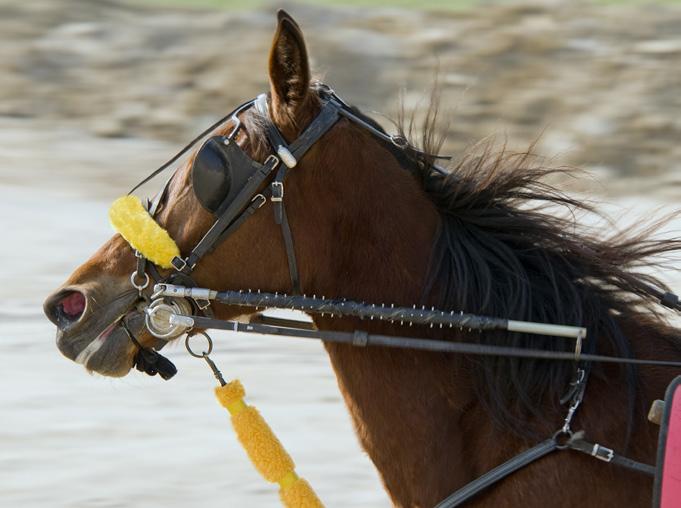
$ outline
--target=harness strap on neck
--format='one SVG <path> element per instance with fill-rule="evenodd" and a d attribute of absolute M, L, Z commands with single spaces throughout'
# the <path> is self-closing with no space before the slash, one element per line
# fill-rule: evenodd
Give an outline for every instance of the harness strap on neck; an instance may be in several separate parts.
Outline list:
<path fill-rule="evenodd" d="M 639 473 L 654 477 L 656 473 L 656 467 L 647 464 L 639 462 L 617 453 L 613 450 L 597 443 L 587 441 L 584 437 L 585 432 L 581 431 L 574 434 L 567 444 L 567 448 L 581 452 L 596 458 L 605 462 L 614 464 Z"/>
<path fill-rule="evenodd" d="M 462 487 L 437 504 L 434 508 L 454 508 L 460 506 L 484 490 L 495 484 L 504 478 L 513 473 L 551 453 L 558 450 L 558 445 L 554 438 L 550 438 L 546 440 L 503 463 Z"/>

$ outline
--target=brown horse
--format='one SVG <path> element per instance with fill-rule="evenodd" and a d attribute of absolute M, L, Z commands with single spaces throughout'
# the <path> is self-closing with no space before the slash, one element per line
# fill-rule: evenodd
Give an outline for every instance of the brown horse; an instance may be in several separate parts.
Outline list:
<path fill-rule="evenodd" d="M 646 235 L 604 237 L 577 227 L 574 213 L 558 214 L 555 207 L 564 205 L 570 213 L 584 207 L 542 182 L 551 171 L 537 166 L 529 154 L 494 154 L 488 149 L 461 157 L 448 176 L 439 175 L 428 160 L 413 158 L 342 119 L 312 147 L 286 181 L 286 207 L 293 234 L 302 287 L 305 293 L 403 305 L 423 304 L 503 317 L 588 327 L 587 351 L 645 358 L 681 359 L 676 332 L 663 323 L 643 283 L 661 285 L 657 280 L 634 272 L 655 255 L 680 248 L 679 242 L 652 240 Z M 380 473 L 395 506 L 430 507 L 466 483 L 551 434 L 561 426 L 566 410 L 558 401 L 567 389 L 574 366 L 569 362 L 487 358 L 330 344 L 326 347 L 361 443 Z M 138 349 L 115 323 L 123 314 L 134 317 L 137 294 L 129 282 L 136 260 L 129 245 L 117 234 L 45 301 L 45 313 L 58 326 L 57 345 L 64 355 L 103 375 L 127 375 Z M 649 506 L 652 480 L 569 450 L 550 455 L 514 474 L 476 498 L 472 505 L 496 507 Z M 585 398 L 573 424 L 593 439 L 643 462 L 654 463 L 658 428 L 645 420 L 645 408 L 661 395 L 674 374 L 670 369 L 593 366 Z M 285 246 L 268 206 L 264 206 L 197 266 L 194 279 L 202 287 L 287 292 L 291 289 Z M 307 53 L 301 30 L 288 15 L 281 13 L 269 59 L 271 118 L 287 140 L 294 140 L 318 113 L 321 104 L 311 82 Z M 370 332 L 554 349 L 569 348 L 564 341 L 521 334 L 458 332 L 326 316 L 313 319 L 320 330 L 366 329 Z M 207 230 L 214 218 L 200 206 L 191 188 L 191 161 L 177 171 L 157 218 L 186 253 Z M 263 161 L 269 152 L 256 111 L 248 110 L 241 116 L 246 128 L 238 140 L 253 159 Z M 243 310 L 216 305 L 216 316 L 229 319 Z M 138 328 L 141 344 L 152 346 L 153 338 Z"/>

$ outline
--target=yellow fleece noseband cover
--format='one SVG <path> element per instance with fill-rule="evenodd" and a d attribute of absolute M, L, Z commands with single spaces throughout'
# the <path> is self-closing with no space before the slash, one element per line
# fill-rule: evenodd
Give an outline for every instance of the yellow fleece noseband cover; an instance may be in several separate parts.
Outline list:
<path fill-rule="evenodd" d="M 140 252 L 146 259 L 163 268 L 172 268 L 171 260 L 180 254 L 179 248 L 166 230 L 161 227 L 151 216 L 136 196 L 132 195 L 126 195 L 114 201 L 109 210 L 109 219 L 114 229 L 130 244 L 132 248 Z"/>

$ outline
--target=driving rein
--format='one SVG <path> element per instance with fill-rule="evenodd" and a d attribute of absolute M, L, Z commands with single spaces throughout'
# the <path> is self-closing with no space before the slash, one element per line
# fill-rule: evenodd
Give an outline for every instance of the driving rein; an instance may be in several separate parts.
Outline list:
<path fill-rule="evenodd" d="M 436 508 L 458 507 L 510 474 L 553 452 L 567 449 L 582 452 L 601 460 L 652 476 L 655 467 L 631 460 L 600 444 L 587 441 L 583 431 L 573 432 L 571 423 L 585 393 L 590 362 L 603 362 L 681 367 L 681 362 L 617 357 L 581 353 L 587 330 L 581 327 L 528 322 L 421 307 L 402 307 L 303 295 L 292 236 L 284 204 L 284 186 L 287 173 L 294 168 L 312 146 L 343 117 L 355 123 L 382 141 L 394 146 L 416 163 L 426 162 L 443 175 L 449 173 L 431 162 L 435 157 L 415 149 L 401 136 L 387 134 L 361 117 L 326 85 L 319 83 L 314 87 L 321 101 L 320 112 L 298 138 L 289 145 L 272 121 L 265 93 L 243 104 L 202 133 L 175 156 L 132 189 L 131 193 L 169 167 L 196 144 L 221 125 L 231 120 L 233 127 L 227 136 L 211 136 L 197 152 L 193 162 L 191 179 L 194 192 L 202 207 L 214 215 L 214 223 L 186 256 L 176 254 L 159 261 L 124 235 L 135 250 L 137 265 L 130 282 L 139 292 L 138 308 L 145 314 L 145 324 L 151 334 L 164 342 L 198 330 L 218 329 L 312 339 L 364 347 L 390 347 L 442 352 L 575 362 L 574 376 L 567 393 L 560 403 L 568 405 L 565 421 L 553 436 L 488 472 L 441 501 Z M 218 291 L 197 287 L 191 276 L 198 263 L 268 201 L 273 205 L 275 222 L 281 227 L 293 294 L 266 293 L 259 291 Z M 404 324 L 483 331 L 498 330 L 575 339 L 574 351 L 554 351 L 374 334 L 359 330 L 352 332 L 322 331 L 285 321 L 280 326 L 214 319 L 210 302 L 252 308 L 278 308 L 298 310 L 311 314 L 342 316 Z M 239 115 L 253 108 L 263 122 L 271 152 L 262 163 L 252 159 L 236 142 L 243 125 Z M 141 346 L 123 318 L 119 323 L 138 348 L 135 365 L 138 370 L 168 379 L 176 373 L 174 365 L 154 349 Z M 156 227 L 155 217 L 166 195 L 172 175 L 157 195 L 145 205 L 143 212 Z M 651 287 L 650 291 L 664 306 L 681 311 L 678 297 Z M 143 293 L 152 279 L 155 284 L 150 299 Z M 172 269 L 169 276 L 161 277 L 159 267 Z"/>

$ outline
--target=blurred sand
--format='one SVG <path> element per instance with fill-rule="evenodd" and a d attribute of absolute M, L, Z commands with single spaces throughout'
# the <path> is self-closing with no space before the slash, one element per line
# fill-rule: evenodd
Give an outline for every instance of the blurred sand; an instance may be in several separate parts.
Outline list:
<path fill-rule="evenodd" d="M 274 11 L 234 12 L 124 7 L 115 2 L 75 0 L 3 0 L 0 11 L 0 220 L 5 236 L 0 273 L 0 388 L 0 507 L 239 506 L 277 506 L 273 489 L 258 478 L 236 443 L 226 415 L 212 397 L 213 380 L 205 365 L 176 348 L 169 353 L 181 372 L 170 384 L 134 373 L 120 381 L 85 375 L 81 368 L 60 357 L 53 343 L 54 330 L 39 311 L 42 299 L 111 234 L 105 214 L 108 204 L 205 126 L 238 103 L 266 89 L 265 64 L 272 31 Z M 538 149 L 559 164 L 583 165 L 593 177 L 563 183 L 573 191 L 590 191 L 612 203 L 609 210 L 618 217 L 631 210 L 620 226 L 674 207 L 681 190 L 677 183 L 681 162 L 681 9 L 670 7 L 597 7 L 572 4 L 565 6 L 488 6 L 474 11 L 435 13 L 381 9 L 288 7 L 304 28 L 315 67 L 342 95 L 362 107 L 395 115 L 399 90 L 406 86 L 405 103 L 412 107 L 427 94 L 438 65 L 445 107 L 454 107 L 446 150 L 457 154 L 470 142 L 493 132 L 508 137 L 510 146 L 522 149 L 546 128 Z M 373 468 L 358 446 L 325 355 L 318 344 L 221 335 L 215 358 L 227 377 L 241 377 L 250 395 L 290 450 L 299 467 L 329 506 L 389 506 Z M 665 234 L 678 234 L 681 224 L 675 221 Z M 681 287 L 672 271 L 665 277 Z"/>

